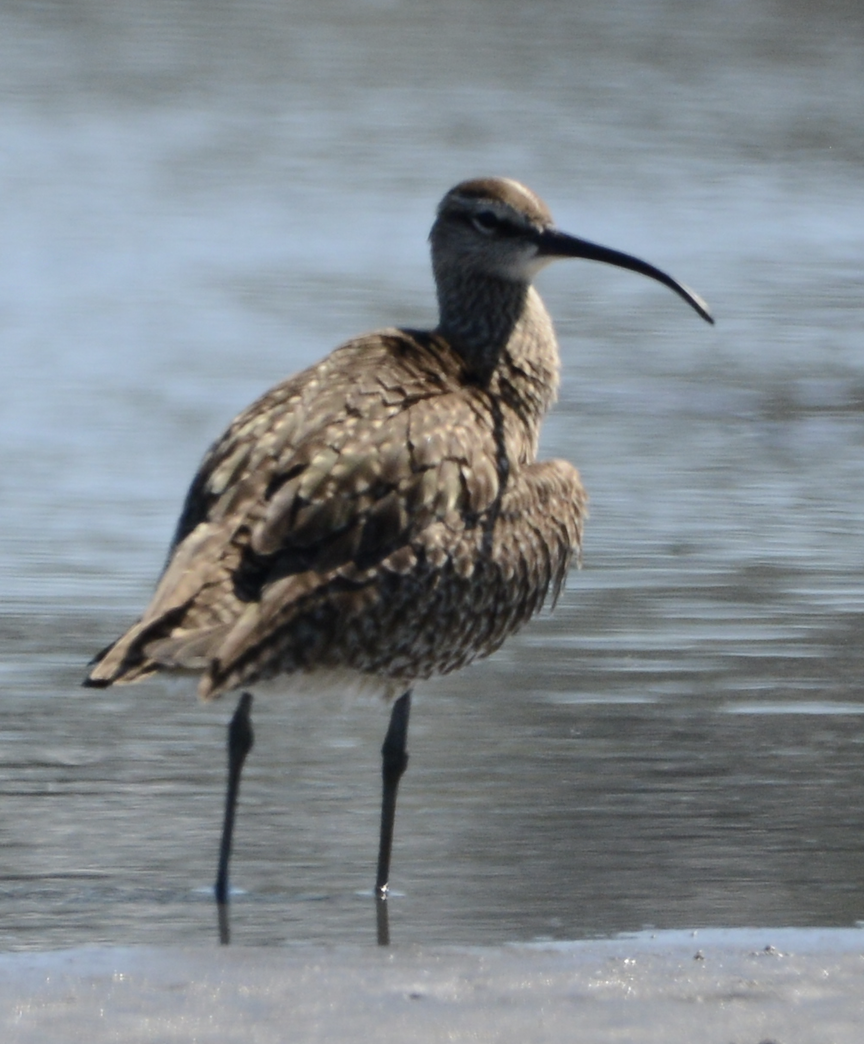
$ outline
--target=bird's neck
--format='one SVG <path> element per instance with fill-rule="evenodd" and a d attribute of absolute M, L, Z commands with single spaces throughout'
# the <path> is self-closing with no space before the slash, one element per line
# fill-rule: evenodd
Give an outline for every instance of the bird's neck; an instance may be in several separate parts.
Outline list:
<path fill-rule="evenodd" d="M 439 308 L 439 325 L 437 330 L 464 359 L 473 377 L 518 413 L 527 424 L 537 426 L 556 396 L 559 380 L 559 352 L 552 322 L 538 293 L 529 283 L 436 271 Z"/>

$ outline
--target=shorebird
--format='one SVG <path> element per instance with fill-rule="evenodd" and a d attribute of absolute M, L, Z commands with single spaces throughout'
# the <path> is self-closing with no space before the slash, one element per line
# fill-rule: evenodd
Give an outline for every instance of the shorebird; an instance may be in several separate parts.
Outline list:
<path fill-rule="evenodd" d="M 557 231 L 547 207 L 530 189 L 510 179 L 484 178 L 462 182 L 443 196 L 430 236 L 440 320 L 432 332 L 389 328 L 351 340 L 305 371 L 278 384 L 240 414 L 207 453 L 186 497 L 164 571 L 142 619 L 95 658 L 85 685 L 100 686 L 134 682 L 161 671 L 197 672 L 199 693 L 205 701 L 277 674 L 292 676 L 302 687 L 323 678 L 341 683 L 374 682 L 394 704 L 382 752 L 383 794 L 376 897 L 387 899 L 397 785 L 407 765 L 406 741 L 412 688 L 417 680 L 452 671 L 493 652 L 559 590 L 580 547 L 586 498 L 577 470 L 564 460 L 536 460 L 541 421 L 557 395 L 560 355 L 552 322 L 531 281 L 541 269 L 558 258 L 585 258 L 629 269 L 667 285 L 709 322 L 714 322 L 703 300 L 667 274 L 636 258 Z M 228 869 L 235 807 L 244 758 L 252 745 L 251 694 L 244 692 L 229 729 L 229 780 L 215 897 L 222 908 L 228 901 Z"/>

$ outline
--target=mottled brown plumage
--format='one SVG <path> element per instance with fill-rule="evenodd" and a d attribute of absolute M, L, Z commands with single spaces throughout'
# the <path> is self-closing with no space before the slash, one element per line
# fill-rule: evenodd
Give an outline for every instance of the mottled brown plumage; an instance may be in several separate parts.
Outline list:
<path fill-rule="evenodd" d="M 548 314 L 530 282 L 535 272 L 557 256 L 596 256 L 601 249 L 554 231 L 547 207 L 527 188 L 507 179 L 481 179 L 460 184 L 443 198 L 430 238 L 441 315 L 436 332 L 388 329 L 350 341 L 312 367 L 274 387 L 240 415 L 206 456 L 187 496 L 164 574 L 142 619 L 100 656 L 87 681 L 99 685 L 136 681 L 160 670 L 184 669 L 201 672 L 199 692 L 205 699 L 274 674 L 344 668 L 406 687 L 414 680 L 453 670 L 490 653 L 538 610 L 549 592 L 557 594 L 580 542 L 586 498 L 576 470 L 564 461 L 536 462 L 540 424 L 557 391 L 558 347 Z M 606 250 L 603 259 L 661 278 L 702 312 L 701 302 L 666 276 L 625 255 Z"/>

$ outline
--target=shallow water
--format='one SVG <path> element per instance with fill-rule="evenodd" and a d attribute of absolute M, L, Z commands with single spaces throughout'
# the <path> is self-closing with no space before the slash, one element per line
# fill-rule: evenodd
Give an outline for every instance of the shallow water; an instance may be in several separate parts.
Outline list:
<path fill-rule="evenodd" d="M 862 700 L 864 421 L 860 100 L 864 86 L 864 17 L 858 4 L 719 3 L 681 19 L 678 4 L 473 3 L 251 4 L 235 9 L 168 3 L 7 5 L 0 14 L 0 95 L 5 147 L 0 162 L 0 327 L 5 391 L 0 419 L 0 672 L 0 947 L 208 941 L 216 929 L 209 896 L 220 826 L 227 704 L 200 708 L 189 685 L 156 682 L 106 693 L 78 689 L 86 660 L 134 618 L 152 590 L 187 482 L 209 441 L 260 391 L 361 329 L 435 321 L 425 240 L 436 200 L 457 179 L 487 171 L 519 177 L 545 196 L 562 228 L 646 257 L 704 293 L 719 319 L 712 331 L 663 289 L 629 274 L 575 262 L 544 273 L 540 286 L 559 328 L 564 359 L 562 398 L 544 430 L 544 452 L 577 462 L 592 497 L 583 571 L 573 574 L 559 604 L 486 663 L 418 690 L 397 825 L 391 928 L 399 942 L 484 944 L 706 925 L 851 926 L 864 917 L 864 704 Z M 234 939 L 245 943 L 372 941 L 380 743 L 387 712 L 371 700 L 256 701 L 257 743 L 243 787 L 235 865 Z"/>

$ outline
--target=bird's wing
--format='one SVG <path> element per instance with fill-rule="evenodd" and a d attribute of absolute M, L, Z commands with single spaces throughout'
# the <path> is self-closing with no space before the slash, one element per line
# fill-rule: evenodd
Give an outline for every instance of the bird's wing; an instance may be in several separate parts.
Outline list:
<path fill-rule="evenodd" d="M 397 555 L 423 527 L 452 513 L 480 515 L 492 505 L 500 490 L 499 459 L 490 412 L 464 392 L 456 359 L 443 358 L 440 343 L 395 331 L 348 343 L 314 367 L 277 386 L 242 413 L 207 454 L 187 496 L 169 561 L 143 619 L 110 650 L 90 675 L 94 682 L 112 680 L 153 654 L 165 665 L 197 667 L 232 634 L 251 602 L 267 615 L 272 609 L 338 572 L 351 576 L 385 562 L 395 569 L 404 568 Z M 181 646 L 186 662 L 176 659 Z"/>
<path fill-rule="evenodd" d="M 480 514 L 496 499 L 499 487 L 498 464 L 491 418 L 456 381 L 449 381 L 439 358 L 430 359 L 428 346 L 394 330 L 392 338 L 351 342 L 314 368 L 276 388 L 238 418 L 208 455 L 191 489 L 178 529 L 179 544 L 203 522 L 218 526 L 229 520 L 248 531 L 248 555 L 263 572 L 264 583 L 269 567 L 281 576 L 289 569 L 328 572 L 350 561 L 363 568 L 383 559 L 431 521 L 453 511 Z"/>

